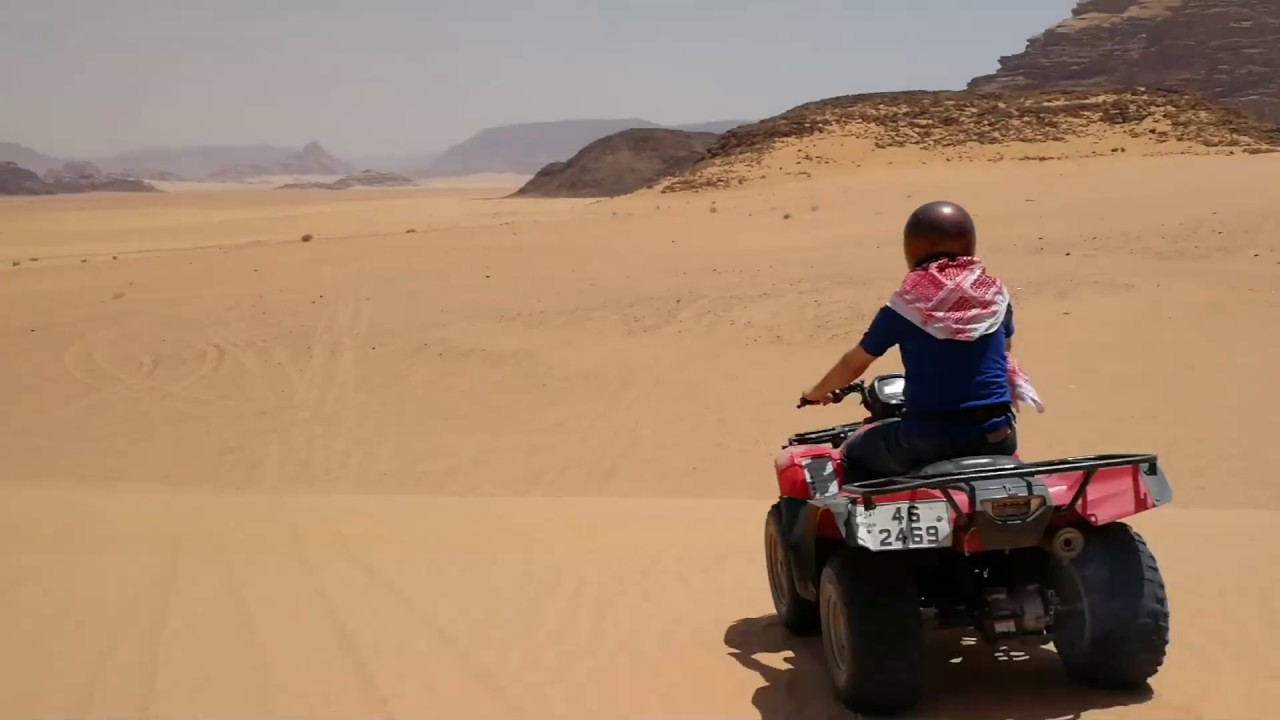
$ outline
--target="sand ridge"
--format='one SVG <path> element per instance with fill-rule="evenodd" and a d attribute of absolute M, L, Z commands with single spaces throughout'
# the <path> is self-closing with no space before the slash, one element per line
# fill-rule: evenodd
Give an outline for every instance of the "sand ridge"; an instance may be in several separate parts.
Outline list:
<path fill-rule="evenodd" d="M 1020 358 L 1050 409 L 1022 421 L 1023 451 L 1032 458 L 1111 451 L 1157 451 L 1175 487 L 1176 504 L 1138 520 L 1169 581 L 1174 633 L 1168 663 L 1148 694 L 1119 696 L 1085 693 L 1065 683 L 1050 652 L 993 652 L 956 634 L 931 641 L 930 690 L 920 718 L 1267 718 L 1276 695 L 1275 550 L 1268 531 L 1280 508 L 1266 471 L 1280 462 L 1266 427 L 1280 388 L 1269 380 L 1280 350 L 1263 332 L 1280 307 L 1280 257 L 1272 210 L 1280 199 L 1277 155 L 1117 157 L 1024 163 L 878 162 L 875 173 L 832 173 L 797 182 L 771 170 L 766 182 L 703 193 L 645 194 L 601 202 L 498 199 L 490 188 L 285 193 L 257 190 L 4 200 L 0 211 L 0 273 L 0 365 L 8 411 L 0 416 L 0 638 L 0 717 L 846 717 L 830 699 L 814 645 L 785 638 L 772 618 L 759 535 L 774 488 L 770 458 L 785 435 L 850 418 L 850 407 L 794 411 L 794 398 L 860 331 L 901 274 L 896 235 L 908 210 L 929 198 L 950 197 L 976 212 L 986 260 L 1016 290 Z"/>

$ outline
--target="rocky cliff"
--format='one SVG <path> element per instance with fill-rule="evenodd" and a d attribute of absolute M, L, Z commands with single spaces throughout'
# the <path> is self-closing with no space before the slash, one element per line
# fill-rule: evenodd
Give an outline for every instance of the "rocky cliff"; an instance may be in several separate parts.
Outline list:
<path fill-rule="evenodd" d="M 1257 118 L 1280 123 L 1280 3 L 1275 0 L 1080 0 L 1071 17 L 1029 41 L 1024 52 L 1000 59 L 998 72 L 971 80 L 969 90 L 1004 92 L 1040 89 L 1060 90 L 1123 87 L 1165 88 L 1183 90 L 1242 109 Z"/>
<path fill-rule="evenodd" d="M 703 158 L 659 184 L 663 193 L 739 185 L 766 177 L 771 173 L 807 177 L 825 165 L 851 164 L 856 167 L 879 151 L 926 151 L 912 160 L 982 161 L 1078 159 L 1125 152 L 1148 155 L 1236 153 L 1262 154 L 1280 151 L 1280 125 L 1253 119 L 1237 108 L 1229 108 L 1187 92 L 1131 89 L 1103 91 L 1033 91 L 1006 95 L 969 92 L 903 92 L 844 96 L 807 103 L 775 117 L 728 131 L 711 144 Z"/>

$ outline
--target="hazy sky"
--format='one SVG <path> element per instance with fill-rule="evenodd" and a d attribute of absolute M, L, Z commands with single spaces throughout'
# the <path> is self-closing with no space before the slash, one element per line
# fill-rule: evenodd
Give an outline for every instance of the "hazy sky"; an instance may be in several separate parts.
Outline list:
<path fill-rule="evenodd" d="M 514 122 L 582 117 L 640 117 L 664 123 L 764 117 L 821 97 L 868 91 L 960 88 L 972 76 L 992 71 L 999 56 L 1020 51 L 1028 38 L 1068 15 L 1072 0 L 274 0 L 0 0 L 0 137 L 56 155 L 93 156 L 140 146 L 249 143 L 297 145 L 315 138 L 338 155 L 412 152 L 440 149 L 484 127 Z"/>

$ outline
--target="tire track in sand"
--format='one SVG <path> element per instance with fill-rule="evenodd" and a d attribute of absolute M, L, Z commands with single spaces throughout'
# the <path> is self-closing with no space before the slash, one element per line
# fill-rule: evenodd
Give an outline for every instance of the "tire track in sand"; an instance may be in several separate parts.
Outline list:
<path fill-rule="evenodd" d="M 112 625 L 110 639 L 103 645 L 86 676 L 87 681 L 80 692 L 75 694 L 68 717 L 91 717 L 103 689 L 104 679 L 125 647 L 144 623 L 152 629 L 152 638 L 146 644 L 151 660 L 144 676 L 145 686 L 138 699 L 139 708 L 134 717 L 149 717 L 149 708 L 154 697 L 163 624 L 167 623 L 178 575 L 183 543 L 180 537 L 172 547 L 168 561 L 161 563 L 148 582 L 139 582 L 121 605 L 122 609 Z"/>
<path fill-rule="evenodd" d="M 143 674 L 144 682 L 138 710 L 134 716 L 142 718 L 152 717 L 161 669 L 161 655 L 165 646 L 173 610 L 174 601 L 180 575 L 183 571 L 182 561 L 185 554 L 186 537 L 180 533 L 174 543 L 171 560 L 159 593 L 157 612 L 153 615 L 149 630 L 147 645 L 149 649 L 145 657 Z"/>
<path fill-rule="evenodd" d="M 239 479 L 257 477 L 263 487 L 276 487 L 298 484 L 311 485 L 336 466 L 333 460 L 350 449 L 351 430 L 356 426 L 351 407 L 358 378 L 355 369 L 356 350 L 369 322 L 369 308 L 356 303 L 340 301 L 314 324 L 308 336 L 285 343 L 252 328 L 231 308 L 206 320 L 208 335 L 225 356 L 222 363 L 245 371 L 237 390 L 237 415 L 252 413 L 268 423 L 258 433 L 256 443 L 220 457 L 220 476 Z"/>
<path fill-rule="evenodd" d="M 484 669 L 484 665 L 468 652 L 465 645 L 446 629 L 440 620 L 367 559 L 357 554 L 352 548 L 346 532 L 339 530 L 332 534 L 332 544 L 342 558 L 368 581 L 370 586 L 378 588 L 424 625 L 438 641 L 447 646 L 463 671 L 492 696 L 500 700 L 503 712 L 513 717 L 527 712 L 527 708 L 505 687 L 502 678 Z"/>
<path fill-rule="evenodd" d="M 215 550 L 237 623 L 243 630 L 243 635 L 247 641 L 248 662 L 256 666 L 258 672 L 250 673 L 263 700 L 269 705 L 275 698 L 274 688 L 277 684 L 276 674 L 272 669 L 259 624 L 255 622 L 251 605 L 243 578 L 236 571 L 233 556 L 226 539 L 220 536 Z M 315 717 L 317 713 L 307 697 L 301 698 L 306 717 Z M 212 526 L 206 520 L 205 529 L 212 536 Z"/>
<path fill-rule="evenodd" d="M 324 617 L 336 639 L 363 695 L 376 710 L 376 716 L 389 719 L 396 718 L 384 689 L 377 683 L 376 672 L 361 650 L 350 625 L 340 613 L 316 566 L 316 562 L 297 522 L 288 509 L 280 513 L 280 519 L 287 525 L 286 532 L 296 552 L 296 556 L 306 581 L 320 601 Z"/>
<path fill-rule="evenodd" d="M 205 415 L 210 405 L 233 405 L 235 400 L 194 392 L 190 389 L 202 381 L 217 374 L 225 363 L 226 351 L 217 344 L 198 343 L 186 349 L 196 351 L 200 357 L 195 370 L 168 381 L 160 379 L 162 367 L 172 367 L 174 372 L 180 371 L 186 361 L 181 350 L 168 354 L 145 353 L 133 358 L 136 366 L 134 370 L 122 369 L 107 356 L 107 345 L 111 337 L 106 331 L 99 331 L 72 343 L 63 353 L 63 366 L 77 381 L 103 394 L 90 397 L 89 402 L 115 396 L 143 395 L 148 403 L 160 402 L 197 415 Z"/>

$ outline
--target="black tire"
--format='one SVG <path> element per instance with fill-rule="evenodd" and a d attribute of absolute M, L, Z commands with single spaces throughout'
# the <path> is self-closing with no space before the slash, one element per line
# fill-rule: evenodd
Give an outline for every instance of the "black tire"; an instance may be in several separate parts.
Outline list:
<path fill-rule="evenodd" d="M 1114 523 L 1087 531 L 1083 551 L 1071 563 L 1057 561 L 1057 589 L 1061 606 L 1055 614 L 1054 642 L 1068 676 L 1078 683 L 1092 688 L 1123 691 L 1140 689 L 1158 672 L 1165 659 L 1169 638 L 1169 609 L 1165 585 L 1158 566 L 1141 535 L 1126 524 Z"/>
<path fill-rule="evenodd" d="M 916 581 L 893 557 L 873 555 L 865 551 L 844 551 L 831 558 L 822 572 L 819 598 L 824 656 L 841 702 L 853 712 L 876 715 L 890 715 L 910 710 L 918 701 L 923 687 L 924 625 Z"/>
<path fill-rule="evenodd" d="M 780 505 L 775 503 L 768 512 L 765 525 L 765 547 L 766 569 L 776 614 L 786 629 L 794 634 L 804 636 L 815 634 L 819 628 L 819 615 L 816 603 L 798 595 L 795 584 L 791 556 L 788 550 L 784 532 Z"/>

